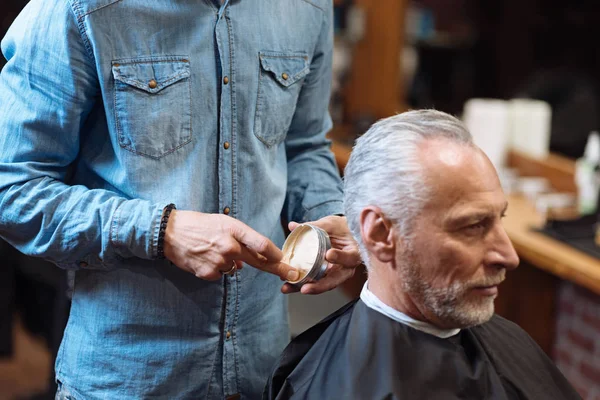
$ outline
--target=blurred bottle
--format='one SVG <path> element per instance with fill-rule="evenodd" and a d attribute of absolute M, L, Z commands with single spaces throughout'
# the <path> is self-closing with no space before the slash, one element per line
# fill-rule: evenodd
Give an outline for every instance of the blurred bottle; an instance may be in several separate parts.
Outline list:
<path fill-rule="evenodd" d="M 585 149 L 584 156 L 576 161 L 575 179 L 578 190 L 578 209 L 581 215 L 587 215 L 594 214 L 597 210 L 598 196 L 600 188 L 600 176 L 598 171 L 600 164 L 600 137 L 598 133 L 594 131 L 589 135 Z"/>

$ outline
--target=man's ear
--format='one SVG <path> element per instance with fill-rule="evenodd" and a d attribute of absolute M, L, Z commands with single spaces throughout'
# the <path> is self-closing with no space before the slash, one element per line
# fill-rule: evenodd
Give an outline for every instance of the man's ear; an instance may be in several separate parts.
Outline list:
<path fill-rule="evenodd" d="M 373 206 L 367 206 L 362 211 L 360 215 L 361 235 L 364 244 L 371 257 L 381 262 L 386 263 L 394 260 L 396 253 L 396 234 L 391 223 L 385 216 L 379 207 Z"/>

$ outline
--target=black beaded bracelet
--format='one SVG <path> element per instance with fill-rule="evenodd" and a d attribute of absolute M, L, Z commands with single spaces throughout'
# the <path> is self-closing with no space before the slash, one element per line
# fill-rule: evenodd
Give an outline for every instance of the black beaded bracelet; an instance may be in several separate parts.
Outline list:
<path fill-rule="evenodd" d="M 172 203 L 164 207 L 162 217 L 160 223 L 158 239 L 157 246 L 157 259 L 165 259 L 164 250 L 164 242 L 165 234 L 170 214 L 172 210 L 176 209 L 176 206 Z"/>

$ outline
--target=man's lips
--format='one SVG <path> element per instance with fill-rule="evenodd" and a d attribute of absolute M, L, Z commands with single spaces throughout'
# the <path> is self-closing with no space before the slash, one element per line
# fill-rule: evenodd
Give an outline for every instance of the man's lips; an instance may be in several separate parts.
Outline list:
<path fill-rule="evenodd" d="M 485 287 L 476 287 L 472 290 L 479 294 L 485 296 L 493 296 L 498 294 L 498 287 L 496 286 L 489 286 Z"/>
<path fill-rule="evenodd" d="M 503 282 L 502 281 L 498 281 L 500 282 L 489 284 L 477 285 L 472 287 L 472 290 L 482 295 L 487 296 L 493 296 L 498 294 L 498 285 Z"/>

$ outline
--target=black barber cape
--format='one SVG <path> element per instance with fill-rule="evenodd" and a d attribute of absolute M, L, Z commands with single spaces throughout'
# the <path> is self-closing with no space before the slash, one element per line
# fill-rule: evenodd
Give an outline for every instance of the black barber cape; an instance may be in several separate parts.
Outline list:
<path fill-rule="evenodd" d="M 263 399 L 271 400 L 294 399 L 324 400 L 336 399 L 445 399 L 529 399 L 533 400 L 576 399 L 580 397 L 538 345 L 518 326 L 498 316 L 479 326 L 467 329 L 448 339 L 442 339 L 407 326 L 367 307 L 361 300 L 350 303 L 318 324 L 297 337 L 286 348 L 266 386 Z"/>

